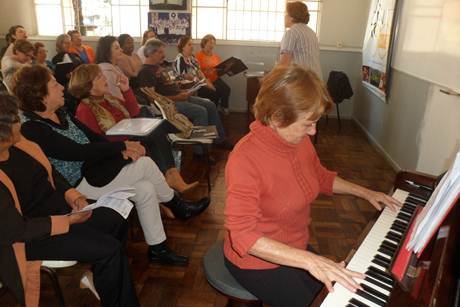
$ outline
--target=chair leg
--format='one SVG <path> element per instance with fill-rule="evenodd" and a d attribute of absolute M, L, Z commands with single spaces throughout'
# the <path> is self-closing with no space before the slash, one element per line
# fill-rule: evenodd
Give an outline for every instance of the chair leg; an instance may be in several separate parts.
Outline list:
<path fill-rule="evenodd" d="M 339 105 L 340 104 L 336 103 L 337 116 L 338 120 L 338 131 L 340 134 L 341 130 L 341 122 L 339 109 Z"/>
<path fill-rule="evenodd" d="M 211 167 L 210 162 L 209 150 L 207 145 L 205 144 L 203 144 L 203 151 L 205 155 L 207 167 L 206 172 L 207 180 L 208 194 L 210 194 L 211 190 L 211 186 L 210 171 Z"/>
<path fill-rule="evenodd" d="M 63 295 L 57 276 L 56 271 L 52 268 L 50 268 L 42 266 L 41 269 L 44 272 L 48 275 L 50 279 L 56 295 L 59 301 L 61 306 L 64 307 L 66 306 Z"/>

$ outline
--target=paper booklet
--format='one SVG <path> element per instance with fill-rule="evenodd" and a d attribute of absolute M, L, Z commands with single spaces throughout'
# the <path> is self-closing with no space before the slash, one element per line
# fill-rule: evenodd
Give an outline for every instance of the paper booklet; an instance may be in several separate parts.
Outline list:
<path fill-rule="evenodd" d="M 122 135 L 145 136 L 149 134 L 157 127 L 163 122 L 163 119 L 155 118 L 134 118 L 132 119 L 123 119 L 108 130 L 106 131 L 106 135 L 111 136 Z"/>
<path fill-rule="evenodd" d="M 423 250 L 429 242 L 431 238 L 436 232 L 443 221 L 460 197 L 460 152 L 458 152 L 453 165 L 446 174 L 445 174 L 421 212 L 416 218 L 414 230 L 411 235 L 407 248 L 414 251 L 419 257 Z"/>
<path fill-rule="evenodd" d="M 202 87 L 207 85 L 207 84 L 205 79 L 201 79 L 201 80 L 195 83 L 191 88 L 187 89 L 186 88 L 187 93 L 191 93 L 196 91 Z"/>
<path fill-rule="evenodd" d="M 248 69 L 248 68 L 240 59 L 233 57 L 231 57 L 220 63 L 214 67 L 217 71 L 217 74 L 220 76 L 227 74 L 228 76 L 232 76 L 240 73 Z"/>
<path fill-rule="evenodd" d="M 82 212 L 93 210 L 100 207 L 105 207 L 113 209 L 117 212 L 125 219 L 128 217 L 133 205 L 128 199 L 129 198 L 135 196 L 134 187 L 121 187 L 105 194 L 99 198 L 96 202 L 85 207 L 81 210 L 69 213 L 69 215 L 77 213 Z"/>

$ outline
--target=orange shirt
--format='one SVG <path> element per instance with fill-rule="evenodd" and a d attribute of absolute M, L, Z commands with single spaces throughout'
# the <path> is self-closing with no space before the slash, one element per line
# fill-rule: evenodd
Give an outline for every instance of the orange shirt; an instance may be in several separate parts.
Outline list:
<path fill-rule="evenodd" d="M 198 51 L 195 56 L 199 64 L 202 71 L 206 77 L 207 78 L 212 82 L 213 82 L 219 78 L 217 71 L 213 68 L 221 62 L 221 61 L 220 57 L 216 54 L 214 52 L 211 56 L 207 55 L 202 51 Z"/>
<path fill-rule="evenodd" d="M 305 250 L 309 239 L 310 209 L 311 203 L 315 200 L 319 193 L 332 194 L 333 183 L 336 173 L 325 169 L 321 164 L 309 137 L 305 137 L 299 144 L 290 144 L 280 137 L 272 128 L 265 126 L 258 121 L 254 121 L 250 126 L 250 132 L 240 140 L 231 153 L 226 166 L 225 175 L 227 190 L 225 209 L 225 226 L 228 231 L 224 244 L 224 251 L 226 258 L 241 269 L 276 269 L 277 265 L 263 260 L 247 253 L 259 238 L 266 237 L 296 248 Z"/>
<path fill-rule="evenodd" d="M 95 63 L 95 56 L 94 51 L 92 47 L 87 45 L 82 45 L 81 47 L 85 52 L 88 58 L 89 64 L 91 64 Z M 69 48 L 68 52 L 80 55 L 79 51 L 74 47 L 69 47 Z"/>

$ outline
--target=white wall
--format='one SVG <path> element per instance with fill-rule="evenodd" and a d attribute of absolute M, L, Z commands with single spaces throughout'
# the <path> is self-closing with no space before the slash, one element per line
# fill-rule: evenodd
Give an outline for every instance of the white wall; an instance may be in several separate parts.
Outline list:
<path fill-rule="evenodd" d="M 364 26 L 367 20 L 369 0 L 324 0 L 322 4 L 322 14 L 320 22 L 320 29 L 321 61 L 324 77 L 327 78 L 330 70 L 342 70 L 348 75 L 355 91 L 358 90 L 360 74 L 361 58 L 360 50 L 364 33 Z M 264 69 L 268 70 L 272 68 L 278 56 L 279 50 L 278 44 L 268 44 L 252 43 L 252 45 L 237 43 L 233 44 L 218 42 L 216 49 L 223 59 L 232 56 L 240 57 L 245 63 L 258 62 L 264 62 Z M 31 35 L 36 34 L 35 30 L 33 0 L 0 0 L 0 12 L 8 12 L 8 14 L 3 13 L 0 22 L 0 33 L 6 33 L 10 25 L 23 24 Z M 224 77 L 231 87 L 230 108 L 235 111 L 245 111 L 247 107 L 246 100 L 246 84 L 243 74 L 229 78 Z M 341 116 L 350 118 L 352 114 L 354 99 L 340 104 Z M 45 43 L 49 51 L 50 58 L 54 53 L 54 42 L 41 37 L 37 38 L 30 37 L 32 41 L 39 40 Z M 175 46 L 169 46 L 167 50 L 167 56 L 170 60 L 175 57 L 176 51 Z M 342 45 L 343 49 L 329 50 L 337 45 L 337 41 Z M 95 42 L 91 41 L 90 45 L 94 46 Z"/>

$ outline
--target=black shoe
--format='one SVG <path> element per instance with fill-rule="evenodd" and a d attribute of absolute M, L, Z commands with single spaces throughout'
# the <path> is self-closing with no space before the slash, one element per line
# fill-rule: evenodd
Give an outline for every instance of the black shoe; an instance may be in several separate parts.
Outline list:
<path fill-rule="evenodd" d="M 172 211 L 175 217 L 184 220 L 186 220 L 201 213 L 210 205 L 210 200 L 207 196 L 195 202 L 191 202 L 183 200 L 177 193 L 175 193 L 173 199 L 168 202 L 162 203 Z"/>
<path fill-rule="evenodd" d="M 233 151 L 234 145 L 229 142 L 230 141 L 224 140 L 222 142 L 214 144 L 212 145 L 220 149 L 231 151 L 232 149 Z"/>
<path fill-rule="evenodd" d="M 170 249 L 165 245 L 159 250 L 156 250 L 155 246 L 149 246 L 148 253 L 148 258 L 150 262 L 161 264 L 161 265 L 180 266 L 184 267 L 188 265 L 188 257 L 184 256 L 177 255 L 175 252 Z"/>

